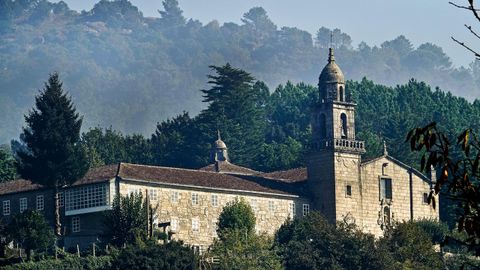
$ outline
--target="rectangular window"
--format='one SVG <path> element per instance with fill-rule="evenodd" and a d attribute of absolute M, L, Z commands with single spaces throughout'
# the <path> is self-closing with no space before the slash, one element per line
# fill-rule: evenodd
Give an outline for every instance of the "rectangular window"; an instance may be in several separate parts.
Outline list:
<path fill-rule="evenodd" d="M 173 233 L 174 232 L 178 231 L 179 227 L 178 220 L 176 218 L 172 218 L 171 221 L 170 229 Z"/>
<path fill-rule="evenodd" d="M 172 191 L 171 196 L 171 201 L 172 203 L 176 203 L 178 202 L 179 194 L 177 191 Z"/>
<path fill-rule="evenodd" d="M 3 201 L 3 215 L 10 215 L 10 200 L 5 200 L 7 201 Z"/>
<path fill-rule="evenodd" d="M 423 193 L 423 204 L 428 204 L 428 200 L 429 194 L 427 193 Z"/>
<path fill-rule="evenodd" d="M 36 198 L 36 207 L 37 211 L 43 211 L 44 209 L 44 196 L 42 195 L 38 195 Z"/>
<path fill-rule="evenodd" d="M 72 232 L 80 232 L 80 218 L 79 216 L 76 216 L 72 217 Z"/>
<path fill-rule="evenodd" d="M 63 192 L 59 192 L 59 207 L 64 207 L 65 202 L 64 198 L 64 194 Z"/>
<path fill-rule="evenodd" d="M 27 208 L 27 198 L 20 198 L 19 201 L 19 205 L 20 213 L 23 213 Z"/>
<path fill-rule="evenodd" d="M 199 218 L 193 218 L 192 221 L 192 231 L 195 232 L 199 232 L 200 230 L 200 223 Z"/>
<path fill-rule="evenodd" d="M 296 214 L 295 203 L 293 202 L 291 203 L 290 204 L 290 217 L 293 218 L 294 218 Z"/>
<path fill-rule="evenodd" d="M 153 200 L 154 201 L 158 200 L 158 193 L 157 189 L 149 189 L 149 200 Z"/>
<path fill-rule="evenodd" d="M 109 198 L 108 200 L 109 194 L 108 184 L 99 184 L 95 185 L 91 185 L 69 189 L 65 194 L 65 201 L 66 211 L 70 211 L 74 210 L 105 206 L 108 204 Z"/>
<path fill-rule="evenodd" d="M 308 215 L 309 211 L 309 204 L 303 204 L 303 216 L 304 216 Z"/>
<path fill-rule="evenodd" d="M 380 181 L 380 200 L 385 199 L 391 200 L 392 198 L 392 180 L 388 178 L 381 178 Z"/>
<path fill-rule="evenodd" d="M 268 207 L 269 205 L 269 210 L 270 212 L 274 212 L 275 210 L 275 205 L 274 201 L 269 201 L 268 204 L 269 202 Z"/>
<path fill-rule="evenodd" d="M 216 236 L 217 234 L 218 225 L 217 223 L 217 219 L 212 219 L 212 227 L 211 225 L 212 231 L 212 235 Z"/>
<path fill-rule="evenodd" d="M 250 201 L 250 205 L 253 211 L 256 211 L 257 209 L 257 200 L 255 199 L 251 199 Z"/>
<path fill-rule="evenodd" d="M 347 185 L 346 188 L 346 197 L 351 197 L 352 195 L 352 187 L 351 185 Z"/>
<path fill-rule="evenodd" d="M 198 205 L 199 203 L 199 198 L 198 193 L 192 193 L 191 197 L 192 201 L 192 205 Z"/>
<path fill-rule="evenodd" d="M 216 207 L 217 205 L 218 207 L 218 195 L 214 194 L 212 195 L 211 196 L 211 200 L 212 206 Z"/>
<path fill-rule="evenodd" d="M 133 187 L 129 187 L 128 191 L 128 195 L 130 195 L 130 196 L 134 194 L 141 194 L 141 189 L 139 188 Z"/>

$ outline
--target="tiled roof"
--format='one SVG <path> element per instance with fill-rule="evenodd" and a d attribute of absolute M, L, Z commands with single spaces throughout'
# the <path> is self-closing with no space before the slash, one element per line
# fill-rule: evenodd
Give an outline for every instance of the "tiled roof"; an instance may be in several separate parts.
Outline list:
<path fill-rule="evenodd" d="M 291 183 L 297 182 L 301 182 L 306 181 L 308 177 L 307 174 L 307 169 L 304 167 L 300 167 L 302 168 L 298 168 L 282 171 L 276 171 L 268 173 L 263 173 L 258 175 L 269 179 L 274 179 Z"/>
<path fill-rule="evenodd" d="M 236 172 L 227 172 L 221 173 L 205 170 L 192 170 L 188 169 L 121 163 L 119 164 L 108 165 L 90 169 L 84 177 L 73 184 L 74 186 L 104 182 L 117 177 L 121 179 L 135 181 L 144 181 L 170 185 L 176 185 L 193 186 L 203 188 L 209 188 L 250 192 L 266 193 L 284 195 L 298 195 L 302 193 L 302 185 L 296 184 L 301 182 L 304 177 L 301 175 L 306 175 L 306 169 L 302 168 L 287 171 L 275 172 L 266 174 L 257 172 L 252 170 L 231 164 L 226 166 L 232 165 L 231 169 L 236 169 Z M 11 193 L 29 191 L 42 188 L 41 185 L 33 184 L 27 180 L 20 179 L 0 184 L 0 195 Z"/>
<path fill-rule="evenodd" d="M 5 182 L 0 184 L 0 195 L 12 193 L 28 191 L 37 190 L 43 188 L 43 186 L 38 184 L 33 184 L 31 181 L 22 179 L 18 179 L 16 180 Z"/>
<path fill-rule="evenodd" d="M 158 183 L 184 185 L 211 188 L 246 191 L 251 192 L 271 193 L 287 195 L 296 195 L 295 189 L 291 189 L 280 187 L 275 181 L 244 175 L 221 173 L 212 172 L 197 170 L 163 167 L 121 163 L 118 176 L 123 179 L 128 179 L 149 181 Z"/>
<path fill-rule="evenodd" d="M 248 175 L 259 174 L 260 172 L 244 167 L 239 166 L 231 163 L 227 161 L 218 161 L 218 162 L 206 166 L 199 169 L 201 171 L 219 172 L 222 173 L 243 174 Z"/>

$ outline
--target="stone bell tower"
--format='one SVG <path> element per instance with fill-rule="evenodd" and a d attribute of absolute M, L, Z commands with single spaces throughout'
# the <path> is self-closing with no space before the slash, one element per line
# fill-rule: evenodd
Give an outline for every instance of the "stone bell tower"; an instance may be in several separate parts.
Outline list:
<path fill-rule="evenodd" d="M 331 222 L 344 219 L 354 220 L 359 226 L 362 219 L 362 197 L 360 177 L 360 170 L 361 154 L 365 152 L 364 143 L 355 139 L 355 121 L 354 114 L 356 104 L 351 101 L 346 94 L 344 75 L 335 61 L 333 49 L 329 48 L 328 64 L 323 68 L 319 78 L 319 101 L 315 106 L 311 116 L 312 134 L 310 152 L 307 158 L 308 182 L 314 209 L 319 211 Z"/>

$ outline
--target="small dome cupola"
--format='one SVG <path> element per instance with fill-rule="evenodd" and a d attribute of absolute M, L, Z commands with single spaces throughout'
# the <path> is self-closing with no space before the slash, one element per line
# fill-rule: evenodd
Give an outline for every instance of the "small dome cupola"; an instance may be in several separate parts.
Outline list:
<path fill-rule="evenodd" d="M 217 140 L 214 142 L 212 151 L 211 162 L 224 161 L 228 161 L 228 156 L 227 147 L 225 143 L 221 140 L 220 131 L 217 131 Z"/>
<path fill-rule="evenodd" d="M 345 101 L 345 79 L 343 73 L 338 65 L 336 64 L 334 54 L 333 48 L 329 48 L 328 63 L 323 69 L 319 77 L 319 84 L 318 84 L 320 92 L 321 102 L 334 101 Z"/>

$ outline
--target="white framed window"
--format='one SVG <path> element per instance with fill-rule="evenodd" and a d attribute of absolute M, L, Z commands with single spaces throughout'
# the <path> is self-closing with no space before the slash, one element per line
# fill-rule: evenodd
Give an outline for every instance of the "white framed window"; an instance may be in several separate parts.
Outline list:
<path fill-rule="evenodd" d="M 274 212 L 275 210 L 275 202 L 273 201 L 269 201 L 268 204 L 269 210 L 270 212 Z"/>
<path fill-rule="evenodd" d="M 175 232 L 179 230 L 179 223 L 177 219 L 176 218 L 172 218 L 170 222 L 171 223 L 170 226 L 170 230 L 173 232 Z"/>
<path fill-rule="evenodd" d="M 3 211 L 3 215 L 10 215 L 10 200 L 6 200 L 4 201 L 3 201 L 2 205 Z"/>
<path fill-rule="evenodd" d="M 294 218 L 296 214 L 296 212 L 295 203 L 293 202 L 291 202 L 289 206 L 290 206 L 290 214 L 291 218 Z"/>
<path fill-rule="evenodd" d="M 134 194 L 136 194 L 137 195 L 142 193 L 141 189 L 136 187 L 129 187 L 128 190 L 128 195 L 130 196 Z"/>
<path fill-rule="evenodd" d="M 212 206 L 216 207 L 217 205 L 218 207 L 218 195 L 214 194 L 212 195 L 211 196 L 211 200 Z"/>
<path fill-rule="evenodd" d="M 89 208 L 104 206 L 108 205 L 109 191 L 108 184 L 97 184 L 95 185 L 90 185 L 79 187 L 73 188 L 66 191 L 65 196 L 65 205 L 66 211 L 70 211 L 75 210 Z"/>
<path fill-rule="evenodd" d="M 59 195 L 59 207 L 64 207 L 65 203 L 65 199 L 64 194 L 63 192 L 59 192 L 58 197 Z"/>
<path fill-rule="evenodd" d="M 43 211 L 44 209 L 44 197 L 43 195 L 40 195 L 36 196 L 36 207 L 37 211 Z"/>
<path fill-rule="evenodd" d="M 20 213 L 23 213 L 27 208 L 28 207 L 27 198 L 20 198 L 19 201 L 19 207 Z"/>
<path fill-rule="evenodd" d="M 257 209 L 257 200 L 255 199 L 251 199 L 250 201 L 250 205 L 253 211 L 256 211 Z"/>
<path fill-rule="evenodd" d="M 171 196 L 171 202 L 173 203 L 177 203 L 179 198 L 179 192 L 177 191 L 172 191 Z"/>
<path fill-rule="evenodd" d="M 150 189 L 148 190 L 149 194 L 148 192 L 149 198 L 149 200 L 153 200 L 154 201 L 158 200 L 158 190 L 156 189 Z"/>
<path fill-rule="evenodd" d="M 305 216 L 309 214 L 309 210 L 310 210 L 309 204 L 303 204 L 303 216 Z"/>
<path fill-rule="evenodd" d="M 191 196 L 192 205 L 198 205 L 199 203 L 199 197 L 198 193 L 192 193 Z"/>
<path fill-rule="evenodd" d="M 392 195 L 392 179 L 388 178 L 381 178 L 380 181 L 380 200 L 385 199 L 390 200 L 393 198 Z"/>
<path fill-rule="evenodd" d="M 79 216 L 76 216 L 72 217 L 72 232 L 80 232 L 80 218 Z"/>
<path fill-rule="evenodd" d="M 200 223 L 199 218 L 193 218 L 192 221 L 192 231 L 195 232 L 199 232 L 200 230 Z"/>

